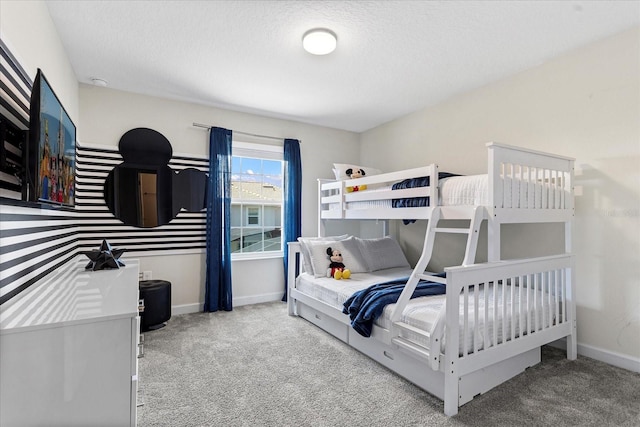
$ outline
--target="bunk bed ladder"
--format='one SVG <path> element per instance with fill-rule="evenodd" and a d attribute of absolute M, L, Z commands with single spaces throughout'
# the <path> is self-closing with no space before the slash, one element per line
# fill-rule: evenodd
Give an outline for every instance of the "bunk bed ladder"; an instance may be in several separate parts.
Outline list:
<path fill-rule="evenodd" d="M 436 233 L 467 234 L 467 241 L 462 266 L 474 264 L 481 222 L 486 218 L 486 209 L 482 206 L 476 206 L 473 210 L 468 227 L 454 228 L 438 227 L 441 217 L 440 207 L 435 207 L 427 226 L 422 254 L 410 276 L 391 316 L 393 327 L 391 342 L 401 348 L 415 355 L 430 359 L 432 366 L 437 366 L 440 350 L 439 339 L 434 340 L 436 344 L 430 351 L 400 336 L 400 331 L 406 331 L 431 341 L 431 335 L 440 335 L 444 319 L 443 314 L 445 310 L 441 310 L 439 317 L 432 331 L 425 331 L 401 321 L 402 312 L 420 280 L 424 280 L 446 284 L 446 278 L 435 275 L 425 271 L 432 257 Z"/>

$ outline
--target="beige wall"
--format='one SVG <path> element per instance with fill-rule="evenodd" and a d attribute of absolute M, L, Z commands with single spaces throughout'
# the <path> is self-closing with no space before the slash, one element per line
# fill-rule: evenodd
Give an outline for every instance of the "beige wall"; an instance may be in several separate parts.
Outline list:
<path fill-rule="evenodd" d="M 636 358 L 640 356 L 640 32 L 638 28 L 580 49 L 509 78 L 458 96 L 436 106 L 419 111 L 361 134 L 363 164 L 390 170 L 411 167 L 433 162 L 438 163 L 441 170 L 472 174 L 487 171 L 485 142 L 494 141 L 576 157 L 576 216 L 573 241 L 577 262 L 578 339 L 583 349 L 593 348 Z M 510 227 L 505 232 L 504 257 L 511 257 L 537 251 L 550 240 L 555 248 L 562 248 L 562 230 L 552 226 L 542 231 L 532 226 Z M 398 226 L 404 247 L 409 249 L 414 260 L 421 240 L 409 227 Z"/>
<path fill-rule="evenodd" d="M 358 160 L 360 150 L 357 134 L 349 132 L 230 111 L 85 85 L 80 85 L 80 105 L 82 128 L 79 133 L 79 143 L 117 146 L 120 138 L 126 131 L 138 127 L 147 127 L 158 131 L 169 139 L 175 153 L 208 156 L 208 135 L 207 130 L 191 126 L 194 122 L 213 125 L 244 132 L 300 139 L 303 170 L 303 224 L 303 235 L 316 235 L 317 215 L 316 178 L 331 178 L 332 163 L 340 159 L 349 162 Z M 154 278 L 161 278 L 172 282 L 172 305 L 192 308 L 204 301 L 204 254 L 176 255 L 179 267 L 167 257 L 150 256 L 141 258 L 141 270 L 151 270 Z M 275 259 L 234 261 L 232 270 L 234 305 L 278 299 L 283 295 L 283 267 L 282 258 Z M 238 134 L 237 139 L 249 141 Z"/>
<path fill-rule="evenodd" d="M 11 1 L 1 0 L 0 5 L 0 36 L 12 53 L 33 80 L 38 68 L 42 69 L 74 123 L 79 127 L 78 82 L 44 1 Z"/>

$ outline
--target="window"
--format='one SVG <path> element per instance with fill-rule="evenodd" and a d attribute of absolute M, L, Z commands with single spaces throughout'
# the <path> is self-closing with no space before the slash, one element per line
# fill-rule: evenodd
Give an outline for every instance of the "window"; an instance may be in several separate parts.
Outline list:
<path fill-rule="evenodd" d="M 247 207 L 247 225 L 259 225 L 260 211 L 260 207 Z"/>
<path fill-rule="evenodd" d="M 231 249 L 233 258 L 249 258 L 273 255 L 281 256 L 283 252 L 282 234 L 283 210 L 283 172 L 282 147 L 265 146 L 234 141 L 231 172 L 232 176 L 231 181 Z"/>

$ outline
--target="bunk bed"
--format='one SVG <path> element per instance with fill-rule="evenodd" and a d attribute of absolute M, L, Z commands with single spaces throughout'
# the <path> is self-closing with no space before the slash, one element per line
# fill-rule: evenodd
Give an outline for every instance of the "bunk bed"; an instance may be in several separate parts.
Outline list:
<path fill-rule="evenodd" d="M 444 413 L 449 416 L 457 414 L 459 407 L 539 362 L 541 345 L 566 338 L 568 360 L 577 358 L 573 266 L 571 232 L 574 215 L 573 172 L 574 162 L 571 158 L 500 144 L 488 143 L 488 174 L 470 177 L 444 176 L 435 164 L 419 168 L 346 180 L 319 180 L 318 244 L 304 240 L 289 243 L 288 314 L 306 319 L 444 401 Z M 333 219 L 428 220 L 422 253 L 413 270 L 402 262 L 372 271 L 372 259 L 356 260 L 352 279 L 340 281 L 314 273 L 303 252 L 322 244 L 326 221 Z M 507 223 L 538 223 L 557 222 L 564 224 L 566 246 L 563 254 L 516 260 L 500 260 L 501 225 Z M 392 279 L 402 282 L 396 302 L 384 306 L 370 328 L 369 338 L 353 325 L 356 320 L 347 306 L 354 293 Z M 464 233 L 467 239 L 462 265 L 446 268 L 443 274 L 426 272 L 438 233 Z M 487 220 L 487 263 L 474 264 L 480 225 Z M 356 243 L 364 257 L 363 239 L 343 236 L 327 238 L 326 246 Z M 441 295 L 410 297 L 426 283 L 442 286 Z M 439 227 L 440 220 L 462 220 L 463 227 Z M 387 237 L 372 242 L 394 249 Z M 365 191 L 352 191 L 353 186 L 364 186 Z"/>

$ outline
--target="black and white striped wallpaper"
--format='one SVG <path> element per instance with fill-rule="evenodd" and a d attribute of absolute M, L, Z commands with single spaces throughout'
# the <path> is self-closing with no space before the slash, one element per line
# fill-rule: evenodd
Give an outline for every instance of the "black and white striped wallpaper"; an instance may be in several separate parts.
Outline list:
<path fill-rule="evenodd" d="M 206 215 L 205 211 L 193 213 L 183 211 L 167 225 L 153 228 L 141 228 L 126 226 L 111 213 L 105 203 L 103 195 L 103 186 L 108 173 L 123 160 L 116 149 L 100 148 L 79 146 L 77 153 L 77 173 L 76 210 L 79 215 L 79 247 L 83 250 L 94 248 L 105 238 L 115 247 L 124 247 L 129 252 L 178 251 L 199 249 L 205 250 L 205 227 Z M 208 172 L 208 160 L 195 158 L 174 156 L 168 165 L 176 172 L 189 167 Z"/>
<path fill-rule="evenodd" d="M 66 209 L 41 209 L 9 204 L 3 200 L 0 209 L 0 304 L 4 303 L 46 275 L 70 260 L 77 254 L 78 242 L 78 227 L 76 223 L 76 213 Z"/>
<path fill-rule="evenodd" d="M 206 212 L 182 212 L 167 225 L 154 228 L 138 228 L 125 225 L 110 212 L 105 203 L 103 193 L 104 182 L 109 171 L 123 161 L 116 148 L 77 145 L 76 208 L 42 206 L 32 207 L 5 199 L 0 202 L 0 304 L 4 303 L 49 273 L 70 260 L 83 251 L 97 249 L 104 238 L 114 247 L 127 249 L 125 256 L 203 252 L 205 248 L 205 234 Z M 180 156 L 174 156 L 169 164 L 176 171 L 191 167 L 208 173 L 208 159 Z"/>
<path fill-rule="evenodd" d="M 26 142 L 26 132 L 29 128 L 30 100 L 32 88 L 32 81 L 25 71 L 20 65 L 2 40 L 0 40 L 0 196 L 20 200 L 22 196 L 22 183 L 23 175 L 22 152 L 25 148 Z"/>
<path fill-rule="evenodd" d="M 26 131 L 29 127 L 30 103 L 31 92 L 33 83 L 23 68 L 16 59 L 2 40 L 0 38 L 0 67 L 2 78 L 0 81 L 0 113 L 18 128 Z"/>

